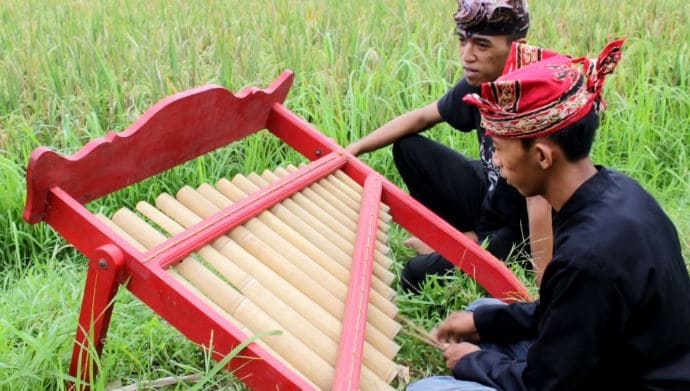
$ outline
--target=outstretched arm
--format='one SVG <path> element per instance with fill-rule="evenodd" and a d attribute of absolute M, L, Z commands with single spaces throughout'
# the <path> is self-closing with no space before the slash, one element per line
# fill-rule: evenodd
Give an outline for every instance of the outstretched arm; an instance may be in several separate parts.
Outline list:
<path fill-rule="evenodd" d="M 347 146 L 346 150 L 356 156 L 368 152 L 373 151 L 391 144 L 402 137 L 407 135 L 421 132 L 433 126 L 442 121 L 437 102 L 433 102 L 425 106 L 399 116 L 385 124 L 371 133 Z"/>

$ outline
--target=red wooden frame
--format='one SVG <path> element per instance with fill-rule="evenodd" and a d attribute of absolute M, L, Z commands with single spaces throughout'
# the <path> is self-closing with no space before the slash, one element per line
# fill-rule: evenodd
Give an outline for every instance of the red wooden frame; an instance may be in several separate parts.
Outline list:
<path fill-rule="evenodd" d="M 508 300 L 529 298 L 525 287 L 502 263 L 377 173 L 282 105 L 292 83 L 293 73 L 285 70 L 267 89 L 247 88 L 235 95 L 221 86 L 209 85 L 172 95 L 158 102 L 127 129 L 90 142 L 72 156 L 64 156 L 44 147 L 37 148 L 31 155 L 27 170 L 27 196 L 24 218 L 31 223 L 45 221 L 90 259 L 70 373 L 82 381 L 77 388 L 85 388 L 97 371 L 89 354 L 101 353 L 118 287 L 126 281 L 126 288 L 194 342 L 207 347 L 213 343 L 214 359 L 221 359 L 248 336 L 170 276 L 164 269 L 224 233 L 319 179 L 339 169 L 364 186 L 361 213 L 340 348 L 333 389 L 358 389 L 365 321 L 373 256 L 372 238 L 376 231 L 374 222 L 381 200 L 389 206 L 392 219 L 436 250 L 474 278 L 494 296 Z M 313 162 L 248 198 L 221 211 L 186 231 L 143 253 L 135 249 L 85 208 L 85 203 L 142 180 L 256 132 L 266 128 Z M 253 342 L 239 355 L 228 362 L 227 367 L 253 389 L 311 389 L 311 384 Z"/>

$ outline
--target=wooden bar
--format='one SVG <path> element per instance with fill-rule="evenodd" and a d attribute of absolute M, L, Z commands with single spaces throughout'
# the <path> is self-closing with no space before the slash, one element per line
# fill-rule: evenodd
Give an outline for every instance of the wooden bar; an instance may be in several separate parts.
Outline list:
<path fill-rule="evenodd" d="M 340 349 L 333 386 L 333 390 L 353 390 L 359 388 L 362 352 L 367 314 L 367 304 L 369 300 L 370 283 L 374 260 L 374 244 L 376 240 L 376 230 L 378 225 L 379 205 L 381 194 L 381 181 L 373 175 L 369 175 L 365 183 L 360 212 L 360 217 L 352 265 L 352 269 L 346 305 L 346 311 L 343 321 L 343 334 L 340 341 Z"/>
<path fill-rule="evenodd" d="M 183 233 L 155 247 L 145 254 L 148 259 L 156 258 L 156 262 L 165 267 L 180 260 L 190 253 L 207 244 L 219 236 L 246 221 L 262 211 L 267 209 L 316 180 L 328 175 L 346 163 L 344 156 L 333 154 L 309 165 L 304 171 L 296 172 L 294 176 L 287 177 L 269 187 L 262 189 L 255 197 L 233 205 L 219 212 L 210 218 L 201 222 L 196 226 L 192 227 Z"/>

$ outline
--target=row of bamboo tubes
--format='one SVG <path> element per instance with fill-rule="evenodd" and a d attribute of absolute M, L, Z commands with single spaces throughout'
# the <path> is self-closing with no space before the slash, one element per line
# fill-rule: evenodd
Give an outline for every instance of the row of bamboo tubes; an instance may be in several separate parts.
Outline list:
<path fill-rule="evenodd" d="M 262 344 L 319 388 L 329 390 L 334 376 L 346 296 L 358 219 L 361 186 L 341 172 L 336 172 L 247 221 L 169 268 L 170 273 L 235 324 L 243 325 L 250 334 L 277 329 L 285 331 L 282 335 L 265 337 Z M 118 210 L 109 221 L 105 216 L 98 216 L 141 250 L 149 249 L 242 199 L 297 169 L 293 166 L 264 172 L 261 176 L 254 173 L 247 176 L 237 175 L 232 180 L 222 179 L 215 186 L 203 184 L 196 189 L 185 186 L 173 197 L 165 192 L 155 199 L 155 206 L 143 201 L 136 205 L 137 212 L 124 208 Z M 390 216 L 386 213 L 387 207 L 382 205 L 379 223 L 365 337 L 360 385 L 361 390 L 391 389 L 389 385 L 400 369 L 393 359 L 400 347 L 392 340 L 402 327 L 396 322 L 397 309 L 392 301 L 394 291 L 389 287 L 394 275 L 387 269 L 392 262 L 387 255 L 388 249 L 384 244 Z M 153 227 L 150 222 L 166 233 Z"/>

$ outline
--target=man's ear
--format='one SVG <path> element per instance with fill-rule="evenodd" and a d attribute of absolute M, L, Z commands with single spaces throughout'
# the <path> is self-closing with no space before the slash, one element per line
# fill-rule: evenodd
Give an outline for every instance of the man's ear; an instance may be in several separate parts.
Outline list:
<path fill-rule="evenodd" d="M 537 164 L 543 169 L 546 170 L 552 167 L 555 153 L 554 146 L 550 143 L 544 141 L 539 139 L 534 142 L 534 152 Z"/>

